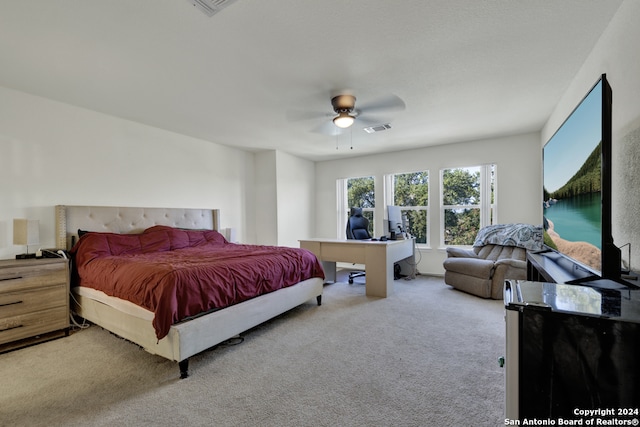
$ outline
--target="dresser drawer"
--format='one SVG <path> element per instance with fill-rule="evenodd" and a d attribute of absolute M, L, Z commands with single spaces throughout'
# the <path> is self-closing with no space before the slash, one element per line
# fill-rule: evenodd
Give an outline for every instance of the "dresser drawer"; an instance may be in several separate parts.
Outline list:
<path fill-rule="evenodd" d="M 69 314 L 67 308 L 63 306 L 41 311 L 0 319 L 0 344 L 11 342 L 19 339 L 57 330 L 67 328 L 69 324 L 68 318 Z"/>
<path fill-rule="evenodd" d="M 48 340 L 63 333 L 68 334 L 69 322 L 69 277 L 68 260 L 60 258 L 52 259 L 0 260 L 0 353 L 13 350 L 24 346 Z"/>
<path fill-rule="evenodd" d="M 56 285 L 41 288 L 16 292 L 6 292 L 0 293 L 0 323 L 6 318 L 16 316 L 22 314 L 26 314 L 55 307 L 66 306 L 66 302 L 67 294 L 66 285 L 64 283 Z"/>
<path fill-rule="evenodd" d="M 67 284 L 68 272 L 66 263 L 54 263 L 35 266 L 31 265 L 9 267 L 0 269 L 0 293 L 20 291 L 37 288 L 49 285 L 62 284 Z"/>

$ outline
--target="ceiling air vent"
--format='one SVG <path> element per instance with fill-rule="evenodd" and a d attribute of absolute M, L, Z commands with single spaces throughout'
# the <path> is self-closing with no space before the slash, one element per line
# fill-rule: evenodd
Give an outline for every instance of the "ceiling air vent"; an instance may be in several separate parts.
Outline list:
<path fill-rule="evenodd" d="M 366 133 L 371 133 L 380 132 L 391 128 L 390 124 L 387 123 L 387 124 L 378 125 L 364 128 L 364 131 L 368 132 Z"/>
<path fill-rule="evenodd" d="M 186 0 L 205 14 L 210 17 L 219 12 L 230 4 L 235 2 L 237 0 Z"/>

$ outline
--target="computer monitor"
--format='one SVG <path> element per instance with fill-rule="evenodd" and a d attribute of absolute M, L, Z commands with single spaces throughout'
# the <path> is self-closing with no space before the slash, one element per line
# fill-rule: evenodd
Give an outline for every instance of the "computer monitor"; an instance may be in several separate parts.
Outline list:
<path fill-rule="evenodd" d="M 388 204 L 387 209 L 388 218 L 387 225 L 389 234 L 393 233 L 395 234 L 399 234 L 403 233 L 406 229 L 401 209 L 399 206 L 389 205 Z"/>

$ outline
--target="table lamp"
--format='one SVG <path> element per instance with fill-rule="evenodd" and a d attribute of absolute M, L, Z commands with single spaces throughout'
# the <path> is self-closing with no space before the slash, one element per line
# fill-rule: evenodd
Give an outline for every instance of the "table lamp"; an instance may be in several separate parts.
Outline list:
<path fill-rule="evenodd" d="M 36 253 L 29 253 L 29 245 L 35 245 L 39 244 L 39 220 L 17 219 L 13 219 L 13 241 L 14 245 L 26 245 L 27 249 L 26 253 L 16 255 L 16 259 L 21 259 L 36 258 Z"/>

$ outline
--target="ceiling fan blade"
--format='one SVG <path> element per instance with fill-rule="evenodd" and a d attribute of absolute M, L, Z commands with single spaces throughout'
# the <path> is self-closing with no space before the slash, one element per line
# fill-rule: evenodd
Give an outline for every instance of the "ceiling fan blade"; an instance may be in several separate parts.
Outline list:
<path fill-rule="evenodd" d="M 324 119 L 332 115 L 324 111 L 303 111 L 293 110 L 291 111 L 287 111 L 286 116 L 287 120 L 292 122 L 297 121 Z"/>
<path fill-rule="evenodd" d="M 382 119 L 377 119 L 363 115 L 359 115 L 356 119 L 354 125 L 355 126 L 361 127 L 365 127 L 384 124 L 389 122 Z"/>
<path fill-rule="evenodd" d="M 347 129 L 340 128 L 335 125 L 330 119 L 317 126 L 311 130 L 311 132 L 323 134 L 323 135 L 334 136 L 344 133 Z"/>
<path fill-rule="evenodd" d="M 356 104 L 356 108 L 361 111 L 365 113 L 373 113 L 385 111 L 398 111 L 403 110 L 407 107 L 402 99 L 395 95 L 391 94 L 380 98 L 372 102 L 364 104 Z"/>

